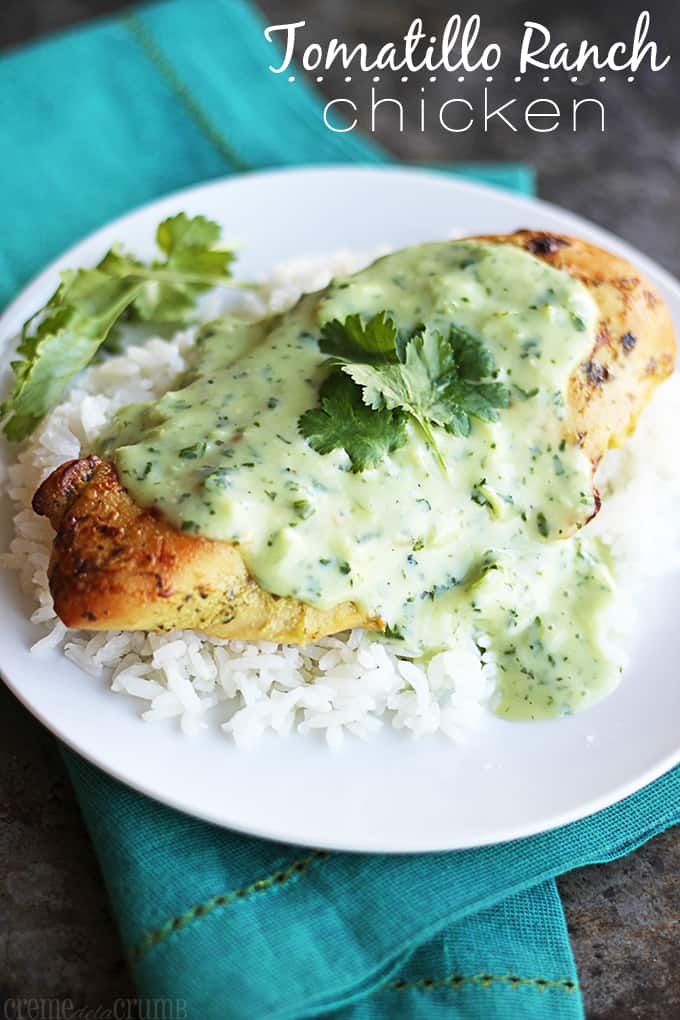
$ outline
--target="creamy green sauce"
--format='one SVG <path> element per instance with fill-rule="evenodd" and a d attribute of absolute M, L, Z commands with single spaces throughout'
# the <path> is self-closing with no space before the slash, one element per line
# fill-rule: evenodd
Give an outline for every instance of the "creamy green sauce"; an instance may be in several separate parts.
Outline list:
<path fill-rule="evenodd" d="M 180 529 L 239 544 L 247 568 L 265 589 L 328 609 L 347 599 L 382 619 L 409 652 L 425 655 L 449 646 L 461 627 L 497 656 L 499 684 L 496 712 L 508 718 L 539 718 L 571 712 L 596 701 L 615 685 L 619 670 L 605 656 L 606 612 L 612 601 L 613 578 L 601 547 L 576 530 L 593 514 L 592 468 L 583 451 L 563 439 L 563 422 L 568 376 L 593 350 L 598 310 L 583 284 L 515 247 L 471 242 L 433 243 L 397 252 L 301 301 L 284 315 L 251 325 L 227 320 L 203 332 L 184 385 L 153 403 L 122 408 L 101 443 L 101 451 L 114 459 L 124 485 L 141 505 L 158 507 Z M 328 371 L 318 344 L 321 323 L 357 312 L 367 318 L 384 309 L 406 337 L 421 323 L 446 333 L 452 321 L 478 335 L 495 356 L 499 379 L 511 387 L 512 403 L 494 424 L 474 420 L 470 436 L 462 439 L 437 428 L 437 444 L 448 467 L 444 473 L 420 432 L 409 423 L 409 442 L 374 469 L 352 474 L 344 450 L 319 455 L 297 431 L 298 416 L 317 403 L 318 390 Z"/>

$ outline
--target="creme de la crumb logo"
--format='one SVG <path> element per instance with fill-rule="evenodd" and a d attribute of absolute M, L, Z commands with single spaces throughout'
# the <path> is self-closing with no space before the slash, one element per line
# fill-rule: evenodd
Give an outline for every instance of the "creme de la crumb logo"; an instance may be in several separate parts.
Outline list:
<path fill-rule="evenodd" d="M 311 29 L 304 20 L 268 26 L 263 34 L 272 46 L 273 62 L 268 70 L 293 85 L 298 67 L 320 84 L 329 70 L 345 70 L 345 83 L 350 83 L 355 76 L 366 83 L 365 99 L 339 95 L 325 103 L 322 118 L 327 129 L 335 133 L 348 133 L 360 127 L 375 133 L 384 117 L 396 118 L 400 132 L 423 131 L 432 124 L 453 135 L 475 130 L 487 132 L 497 125 L 513 133 L 526 130 L 543 135 L 563 126 L 574 132 L 582 126 L 606 131 L 606 81 L 620 75 L 633 88 L 637 72 L 643 67 L 656 73 L 666 67 L 671 59 L 651 36 L 651 15 L 644 9 L 632 26 L 628 39 L 612 41 L 607 47 L 582 40 L 574 44 L 556 38 L 545 24 L 528 20 L 522 24 L 518 58 L 510 71 L 517 85 L 527 76 L 546 92 L 527 102 L 507 93 L 507 75 L 504 96 L 494 74 L 508 69 L 500 42 L 486 41 L 481 16 L 451 15 L 438 35 L 425 31 L 422 17 L 414 19 L 397 42 L 391 41 L 373 50 L 364 42 L 350 44 L 336 37 L 323 45 L 311 38 Z M 567 75 L 575 95 L 559 103 L 549 95 L 551 75 Z M 439 87 L 436 101 L 427 96 L 442 76 L 450 76 L 451 84 L 466 95 L 452 94 L 442 101 Z M 597 96 L 583 94 L 597 82 L 602 85 Z M 394 88 L 395 74 L 400 75 L 399 95 L 388 93 Z M 389 73 L 390 85 L 381 81 L 381 73 Z M 477 99 L 470 93 L 470 84 L 479 89 Z"/>
<path fill-rule="evenodd" d="M 190 1020 L 186 1000 L 171 998 L 118 998 L 108 1005 L 100 1004 L 79 1007 L 71 998 L 41 997 L 10 997 L 3 1000 L 1 1016 L 5 1020 Z"/>

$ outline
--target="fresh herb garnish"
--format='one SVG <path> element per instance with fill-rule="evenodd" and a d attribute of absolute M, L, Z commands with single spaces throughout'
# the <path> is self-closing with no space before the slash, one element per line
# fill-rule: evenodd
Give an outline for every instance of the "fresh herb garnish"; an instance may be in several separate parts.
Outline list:
<path fill-rule="evenodd" d="M 350 379 L 335 371 L 323 385 L 320 394 L 320 406 L 304 413 L 299 420 L 299 430 L 317 453 L 326 454 L 336 449 L 344 449 L 350 459 L 352 472 L 358 472 L 377 466 L 386 455 L 403 446 L 407 439 L 403 417 L 391 410 L 372 411 L 362 400 L 360 390 Z"/>
<path fill-rule="evenodd" d="M 364 362 L 396 358 L 397 329 L 393 321 L 386 312 L 382 311 L 364 323 L 360 315 L 356 314 L 347 316 L 342 322 L 336 319 L 325 323 L 322 327 L 319 347 L 322 352 L 341 359 Z"/>
<path fill-rule="evenodd" d="M 489 422 L 498 420 L 498 408 L 509 406 L 509 391 L 505 385 L 491 378 L 495 368 L 492 355 L 479 339 L 460 327 L 452 325 L 447 338 L 435 330 L 423 327 L 407 340 L 400 352 L 397 325 L 382 312 L 359 329 L 353 316 L 351 329 L 345 334 L 345 347 L 342 342 L 344 324 L 333 322 L 333 361 L 361 388 L 363 401 L 375 412 L 398 411 L 414 420 L 424 434 L 443 470 L 445 466 L 432 427 L 439 426 L 458 436 L 468 436 L 471 429 L 471 416 Z M 370 349 L 362 355 L 357 352 L 366 336 Z M 382 359 L 376 354 L 376 335 L 380 340 Z M 327 342 L 323 339 L 323 350 L 330 351 Z M 391 337 L 391 348 L 386 344 L 388 332 Z"/>
<path fill-rule="evenodd" d="M 237 285 L 230 278 L 230 265 L 234 258 L 233 251 L 215 248 L 220 236 L 220 226 L 202 216 L 191 218 L 182 213 L 160 223 L 156 236 L 157 244 L 164 257 L 146 264 L 114 246 L 94 269 L 68 270 L 62 273 L 60 285 L 44 307 L 24 324 L 17 352 L 19 357 L 12 365 L 16 377 L 13 391 L 0 406 L 0 420 L 6 419 L 3 431 L 9 440 L 18 441 L 28 436 L 60 398 L 76 374 L 85 368 L 111 336 L 114 327 L 125 317 L 143 321 L 184 323 L 191 320 L 199 295 L 217 284 Z"/>

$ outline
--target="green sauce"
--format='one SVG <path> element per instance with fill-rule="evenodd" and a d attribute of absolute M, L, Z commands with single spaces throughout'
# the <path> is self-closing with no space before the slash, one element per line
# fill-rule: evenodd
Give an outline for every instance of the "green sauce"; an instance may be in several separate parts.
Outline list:
<path fill-rule="evenodd" d="M 226 322 L 203 335 L 184 385 L 154 403 L 123 408 L 101 442 L 101 451 L 115 461 L 123 483 L 141 505 L 158 507 L 179 529 L 238 544 L 249 571 L 266 590 L 329 609 L 346 599 L 381 617 L 409 651 L 426 655 L 448 646 L 461 627 L 497 656 L 499 687 L 496 711 L 509 719 L 541 718 L 578 710 L 605 695 L 618 680 L 619 668 L 605 656 L 606 612 L 612 602 L 613 580 L 600 545 L 575 531 L 593 514 L 592 467 L 582 450 L 564 441 L 563 420 L 568 377 L 593 349 L 598 311 L 584 285 L 513 246 L 469 242 L 425 244 L 389 255 L 355 275 L 305 297 L 288 313 L 256 324 Z M 422 323 L 446 333 L 451 321 L 479 335 L 495 357 L 500 379 L 512 389 L 513 401 L 494 424 L 475 421 L 469 438 L 459 438 L 437 428 L 437 443 L 448 468 L 443 473 L 421 433 L 409 423 L 409 442 L 374 469 L 352 474 L 345 451 L 317 454 L 297 431 L 298 416 L 314 405 L 328 369 L 317 345 L 321 323 L 357 312 L 366 317 L 386 309 L 406 336 Z"/>

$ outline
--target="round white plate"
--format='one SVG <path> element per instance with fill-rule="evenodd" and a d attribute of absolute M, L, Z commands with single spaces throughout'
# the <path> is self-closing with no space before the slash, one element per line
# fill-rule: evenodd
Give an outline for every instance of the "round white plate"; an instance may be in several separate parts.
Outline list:
<path fill-rule="evenodd" d="M 37 659 L 28 650 L 36 635 L 28 620 L 31 608 L 12 573 L 0 570 L 1 668 L 11 689 L 38 719 L 80 754 L 123 782 L 169 805 L 218 824 L 283 841 L 340 849 L 389 852 L 437 850 L 487 844 L 539 832 L 587 815 L 638 789 L 680 761 L 680 686 L 677 675 L 680 658 L 680 577 L 670 578 L 646 592 L 635 656 L 619 689 L 601 704 L 576 716 L 543 723 L 512 723 L 490 718 L 462 749 L 437 736 L 416 740 L 388 731 L 368 743 L 348 739 L 343 750 L 333 752 L 309 738 L 267 739 L 254 751 L 238 751 L 219 730 L 183 738 L 175 722 L 142 724 L 137 701 L 109 693 L 106 683 L 82 673 L 58 651 Z M 155 227 L 162 218 L 175 212 L 202 213 L 222 222 L 226 235 L 243 243 L 237 272 L 246 279 L 291 256 L 329 254 L 343 247 L 365 250 L 384 244 L 395 247 L 446 237 L 452 232 L 503 233 L 523 226 L 579 235 L 629 257 L 655 280 L 680 326 L 680 287 L 662 270 L 609 234 L 555 206 L 433 173 L 398 168 L 378 169 L 328 167 L 259 173 L 199 186 L 158 201 L 115 222 L 72 249 L 37 278 L 8 309 L 0 322 L 0 348 L 54 289 L 60 268 L 93 265 L 114 240 L 149 255 Z M 9 506 L 3 502 L 0 546 L 7 547 Z"/>

